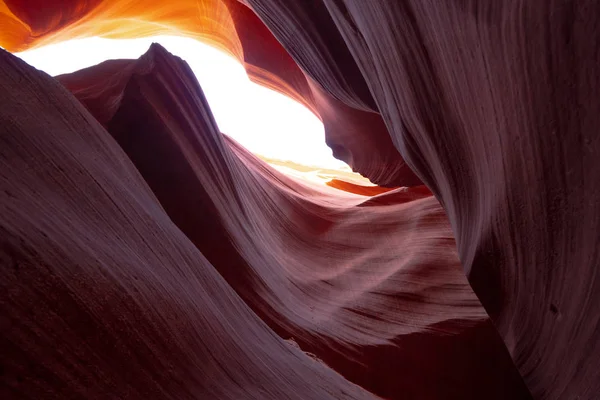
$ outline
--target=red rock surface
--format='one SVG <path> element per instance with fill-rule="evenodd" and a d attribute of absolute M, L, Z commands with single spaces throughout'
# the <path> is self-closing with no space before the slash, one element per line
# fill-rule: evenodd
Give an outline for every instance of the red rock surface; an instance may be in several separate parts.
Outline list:
<path fill-rule="evenodd" d="M 496 387 L 497 398 L 518 397 L 524 389 L 506 351 L 460 270 L 450 229 L 441 207 L 426 188 L 406 189 L 403 197 L 390 195 L 386 207 L 379 198 L 367 199 L 317 187 L 307 187 L 274 171 L 231 140 L 222 140 L 201 90 L 187 64 L 155 45 L 139 60 L 124 66 L 122 61 L 109 61 L 91 68 L 57 78 L 94 112 L 103 115 L 100 104 L 113 109 L 115 96 L 120 102 L 105 126 L 130 157 L 175 224 L 186 234 L 252 309 L 282 338 L 289 338 L 352 381 L 386 398 L 480 398 Z M 424 378 L 436 380 L 440 384 L 424 387 Z M 470 383 L 472 376 L 479 376 L 477 386 Z M 116 85 L 96 85 L 100 82 L 120 82 Z M 456 354 L 461 353 L 461 360 L 457 365 Z M 398 372 L 405 378 L 396 379 Z"/>
<path fill-rule="evenodd" d="M 11 51 L 83 35 L 139 36 L 168 31 L 208 41 L 238 56 L 253 78 L 302 101 L 320 116 L 327 128 L 327 140 L 338 156 L 380 185 L 417 185 L 416 175 L 440 201 L 448 217 L 464 273 L 493 322 L 531 394 L 537 399 L 596 399 L 600 394 L 600 285 L 598 245 L 600 192 L 599 81 L 600 7 L 592 0 L 535 1 L 319 0 L 292 2 L 281 0 L 245 0 L 259 19 L 240 3 L 216 0 L 133 3 L 63 1 L 52 7 L 13 0 L 0 3 L 0 44 Z M 440 254 L 439 240 L 451 240 L 438 204 L 420 189 L 396 190 L 370 198 L 303 186 L 268 169 L 230 141 L 220 140 L 202 96 L 182 84 L 185 75 L 152 72 L 129 75 L 114 66 L 88 72 L 92 78 L 113 69 L 115 93 L 124 92 L 121 103 L 109 102 L 110 89 L 88 89 L 99 82 L 82 77 L 79 85 L 65 82 L 123 147 L 173 222 L 203 253 L 244 301 L 281 338 L 293 333 L 301 347 L 318 355 L 348 379 L 381 394 L 419 398 L 468 398 L 518 398 L 525 395 L 516 379 L 503 386 L 513 394 L 499 393 L 493 385 L 511 374 L 511 365 L 475 362 L 467 348 L 489 349 L 502 361 L 502 346 L 494 345 L 494 336 L 468 330 L 485 324 L 462 287 L 457 294 L 442 282 L 456 282 L 449 242 Z M 346 346 L 372 361 L 361 364 L 390 373 L 376 383 L 351 367 L 352 353 L 337 346 L 359 331 L 363 315 L 346 317 L 356 309 L 388 318 L 365 324 L 366 333 Z M 16 141 L 14 130 L 5 129 L 11 141 L 2 173 L 4 187 L 20 181 L 15 177 L 32 171 L 19 160 L 38 149 Z M 74 202 L 82 188 L 65 189 L 57 207 L 32 204 L 19 217 L 38 224 Z M 364 350 L 382 337 L 389 342 L 394 337 L 395 364 L 386 369 Z M 38 189 L 57 172 L 67 153 L 54 152 L 38 163 L 50 171 L 27 185 L 53 199 L 58 195 Z M 36 133 L 35 122 L 20 117 L 14 106 L 3 114 L 5 125 Z M 181 162 L 162 169 L 139 144 L 144 133 L 158 135 L 147 140 L 163 158 Z M 403 300 L 392 305 L 376 302 L 379 284 Z M 422 341 L 440 321 L 444 330 L 433 335 L 441 349 Z M 442 362 L 455 385 L 440 381 L 436 364 Z M 447 276 L 422 274 L 421 258 L 432 272 L 446 266 Z M 313 305 L 326 321 L 311 321 L 306 313 Z M 89 235 L 61 235 L 77 243 L 95 234 L 92 226 Z M 95 164 L 92 151 L 70 155 Z M 16 71 L 5 85 L 18 94 Z M 101 250 L 89 247 L 84 256 L 92 261 Z M 391 355 L 390 345 L 377 344 L 386 357 Z M 461 313 L 459 321 L 436 312 Z M 232 262 L 218 265 L 217 256 L 231 257 Z M 410 260 L 408 275 L 396 266 Z M 463 361 L 472 367 L 457 379 Z M 319 267 L 323 276 L 301 273 Z M 298 254 L 309 254 L 313 262 L 300 261 Z M 67 381 L 58 379 L 51 388 L 65 387 Z M 45 107 L 32 114 L 44 120 Z M 206 243 L 226 243 L 215 251 Z M 131 68 L 153 65 L 147 59 Z M 198 220 L 215 230 L 200 230 Z M 35 289 L 34 279 L 21 285 Z M 184 189 L 176 182 L 195 182 Z M 448 302 L 449 291 L 460 302 Z M 2 227 L 12 220 L 2 214 Z M 3 296 L 2 308 L 12 310 Z M 126 195 L 140 199 L 131 188 Z M 67 380 L 80 384 L 85 377 Z M 37 241 L 32 249 L 45 249 Z"/>
<path fill-rule="evenodd" d="M 463 267 L 474 290 L 493 319 L 525 381 L 536 399 L 592 399 L 600 397 L 600 285 L 598 244 L 600 191 L 599 81 L 600 7 L 591 1 L 490 2 L 486 7 L 476 2 L 377 2 L 369 7 L 362 1 L 325 2 L 356 56 L 395 143 L 407 161 L 441 200 L 452 223 Z"/>
<path fill-rule="evenodd" d="M 192 399 L 207 398 L 230 399 L 368 399 L 374 397 L 278 337 L 254 314 L 190 240 L 176 227 L 127 155 L 93 117 L 58 82 L 0 50 L 0 89 L 4 95 L 1 108 L 0 167 L 0 233 L 0 305 L 2 312 L 0 397 L 4 399 L 93 399 L 120 398 Z"/>
<path fill-rule="evenodd" d="M 369 186 L 363 185 L 337 178 L 335 178 L 325 183 L 329 186 L 352 193 L 368 196 L 375 196 L 395 190 L 395 189 L 381 187 L 379 186 Z M 419 187 L 424 190 L 430 194 L 431 192 L 424 186 Z"/>

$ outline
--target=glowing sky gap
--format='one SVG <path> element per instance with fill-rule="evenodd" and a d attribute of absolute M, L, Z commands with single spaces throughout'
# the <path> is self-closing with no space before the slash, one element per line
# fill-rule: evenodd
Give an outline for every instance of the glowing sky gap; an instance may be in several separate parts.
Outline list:
<path fill-rule="evenodd" d="M 91 38 L 70 40 L 16 54 L 31 65 L 53 76 L 71 72 L 94 65 L 109 59 L 134 59 L 142 55 L 154 41 L 159 43 L 169 51 L 187 61 L 200 83 L 209 103 L 220 130 L 233 138 L 253 153 L 269 158 L 322 168 L 351 171 L 344 162 L 333 158 L 330 148 L 325 144 L 324 129 L 320 120 L 304 106 L 281 94 L 251 82 L 239 62 L 229 55 L 194 39 L 168 36 L 156 36 L 147 38 L 114 40 L 95 37 Z"/>

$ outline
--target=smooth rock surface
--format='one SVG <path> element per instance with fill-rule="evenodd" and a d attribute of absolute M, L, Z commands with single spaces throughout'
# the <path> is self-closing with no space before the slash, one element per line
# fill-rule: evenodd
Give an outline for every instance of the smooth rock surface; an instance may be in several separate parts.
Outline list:
<path fill-rule="evenodd" d="M 144 177 L 175 224 L 190 238 L 250 307 L 281 337 L 292 340 L 352 381 L 386 398 L 511 398 L 528 397 L 504 347 L 461 271 L 448 223 L 442 209 L 429 190 L 423 187 L 391 191 L 372 198 L 347 194 L 321 186 L 310 187 L 278 173 L 219 132 L 200 88 L 187 64 L 155 44 L 143 57 L 124 66 L 122 61 L 108 61 L 97 66 L 56 78 L 95 114 L 104 115 L 102 104 L 113 111 L 112 118 L 104 123 Z M 434 379 L 438 385 L 424 385 L 424 379 Z M 114 85 L 97 85 L 96 82 L 118 82 Z"/>
<path fill-rule="evenodd" d="M 327 127 L 327 140 L 339 157 L 381 186 L 417 186 L 423 181 L 445 209 L 456 244 L 462 268 L 535 399 L 596 399 L 600 394 L 600 289 L 598 234 L 600 226 L 599 98 L 600 72 L 600 5 L 594 0 L 481 1 L 471 0 L 310 0 L 291 3 L 281 0 L 200 0 L 151 1 L 137 6 L 128 0 L 91 2 L 64 0 L 44 9 L 36 2 L 0 1 L 0 45 L 12 51 L 70 38 L 101 34 L 113 37 L 131 37 L 170 32 L 195 37 L 225 49 L 245 63 L 249 76 L 301 101 L 319 115 Z M 219 191 L 224 197 L 253 185 L 235 180 L 240 163 L 225 155 L 218 166 L 237 169 L 222 176 L 214 164 L 204 169 L 229 183 Z M 397 204 L 405 195 L 397 190 L 360 201 L 363 210 L 379 207 L 411 207 L 415 202 Z M 418 223 L 386 230 L 386 243 L 425 234 Z M 96 106 L 89 101 L 87 107 L 101 123 L 117 109 L 103 100 Z M 315 189 L 300 189 L 296 184 L 284 183 L 319 208 L 329 195 L 314 195 Z M 169 124 L 189 126 L 189 101 L 170 94 L 183 107 Z M 234 221 L 260 220 L 236 199 L 240 214 L 231 210 Z M 437 247 L 425 240 L 417 256 L 430 256 Z M 324 229 L 317 218 L 294 230 Z M 359 237 L 373 249 L 381 245 L 371 233 Z M 285 197 L 269 184 L 259 185 L 272 196 Z M 275 177 L 262 165 L 257 176 Z M 132 102 L 143 100 L 155 107 L 154 101 L 138 94 Z M 397 244 L 385 254 L 403 255 Z M 212 151 L 219 155 L 227 147 L 219 143 Z M 347 208 L 352 195 L 339 195 Z M 371 220 L 370 226 L 376 231 L 384 226 Z M 439 318 L 428 312 L 424 321 Z M 405 312 L 388 311 L 402 319 Z M 408 218 L 397 210 L 393 218 Z M 257 249 L 260 258 L 271 254 Z M 273 235 L 283 243 L 286 235 Z"/>
<path fill-rule="evenodd" d="M 373 399 L 371 395 L 277 336 L 243 301 L 170 218 L 124 151 L 71 94 L 52 78 L 32 68 L 6 52 L 0 50 L 0 90 L 4 95 L 0 109 L 0 302 L 1 315 L 0 356 L 2 363 L 0 397 L 4 399 L 100 399 L 110 398 L 159 399 Z"/>

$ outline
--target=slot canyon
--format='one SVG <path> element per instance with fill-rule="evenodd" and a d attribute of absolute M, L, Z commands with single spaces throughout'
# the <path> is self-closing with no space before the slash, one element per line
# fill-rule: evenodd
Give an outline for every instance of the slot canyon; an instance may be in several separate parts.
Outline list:
<path fill-rule="evenodd" d="M 226 400 L 389 399 L 487 399 L 600 400 L 600 1 L 585 0 L 0 0 L 0 399 L 209 399 Z M 283 168 L 222 131 L 203 86 L 187 61 L 155 42 L 140 55 L 117 58 L 53 77 L 18 57 L 25 52 L 85 38 L 125 40 L 172 35 L 211 46 L 237 61 L 250 81 L 298 103 L 322 123 L 324 147 L 349 168 L 320 171 L 322 183 L 303 177 L 302 165 Z M 291 119 L 279 135 L 308 135 Z M 263 106 L 260 119 L 280 117 L 274 106 Z M 248 111 L 261 106 L 253 98 L 236 100 Z"/>

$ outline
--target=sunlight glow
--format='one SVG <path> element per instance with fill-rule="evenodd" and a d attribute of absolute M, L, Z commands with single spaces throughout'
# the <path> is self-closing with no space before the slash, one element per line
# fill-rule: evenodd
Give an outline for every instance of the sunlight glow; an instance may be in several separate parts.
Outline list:
<path fill-rule="evenodd" d="M 164 36 L 156 36 L 148 38 L 115 40 L 99 38 L 90 38 L 67 41 L 16 54 L 29 64 L 53 76 L 71 72 L 94 65 L 109 59 L 134 59 L 145 53 L 153 41 L 159 43 L 170 52 L 187 61 L 202 86 L 220 130 L 237 141 L 253 153 L 263 157 L 321 168 L 332 169 L 350 172 L 350 168 L 343 162 L 334 158 L 329 147 L 325 144 L 324 131 L 321 121 L 304 106 L 285 96 L 251 82 L 239 62 L 227 54 L 191 38 Z"/>

